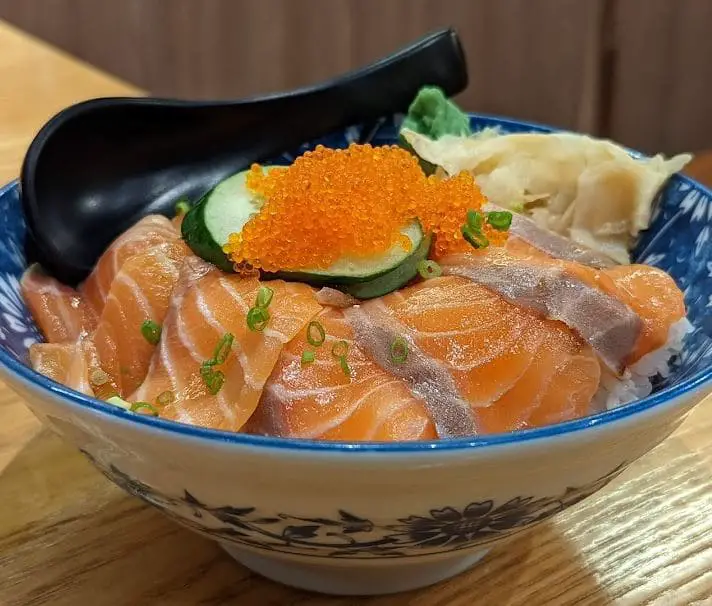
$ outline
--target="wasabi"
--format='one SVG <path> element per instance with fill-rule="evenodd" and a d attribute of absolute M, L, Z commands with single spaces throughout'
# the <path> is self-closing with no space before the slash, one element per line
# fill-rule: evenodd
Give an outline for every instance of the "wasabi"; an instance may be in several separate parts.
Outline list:
<path fill-rule="evenodd" d="M 455 103 L 448 99 L 439 87 L 423 87 L 418 93 L 410 106 L 401 126 L 401 130 L 406 128 L 435 140 L 445 135 L 468 136 L 472 134 L 469 123 L 469 117 Z M 432 174 L 436 167 L 421 158 L 421 165 L 426 174 Z M 401 134 L 399 137 L 400 145 L 412 153 L 417 155 Z"/>
<path fill-rule="evenodd" d="M 441 89 L 436 87 L 423 87 L 410 105 L 407 115 L 402 124 L 402 128 L 407 128 L 435 140 L 447 134 L 458 136 L 468 136 L 472 133 L 469 123 L 469 117 L 457 105 L 447 98 Z"/>

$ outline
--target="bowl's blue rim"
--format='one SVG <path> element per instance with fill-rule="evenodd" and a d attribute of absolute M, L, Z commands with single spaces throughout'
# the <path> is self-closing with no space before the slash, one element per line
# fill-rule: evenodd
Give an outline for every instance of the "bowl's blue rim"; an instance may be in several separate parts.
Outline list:
<path fill-rule="evenodd" d="M 251 435 L 199 427 L 159 418 L 135 414 L 74 391 L 38 373 L 0 347 L 0 364 L 13 373 L 24 382 L 40 387 L 75 404 L 123 421 L 127 420 L 155 429 L 189 437 L 244 446 L 252 446 L 267 449 L 308 451 L 345 452 L 412 453 L 430 451 L 453 451 L 501 445 L 509 445 L 552 437 L 559 437 L 591 428 L 603 426 L 655 408 L 703 387 L 707 383 L 712 382 L 712 367 L 704 370 L 678 384 L 624 406 L 582 418 L 544 427 L 472 438 L 462 438 L 434 441 L 387 443 L 363 442 L 358 443 L 269 437 Z M 513 125 L 519 128 L 523 126 L 545 131 L 560 130 L 546 125 L 485 114 L 471 114 L 469 116 Z M 678 172 L 672 177 L 700 191 L 712 199 L 712 191 L 698 182 Z M 0 188 L 0 198 L 20 184 L 16 180 Z M 634 155 L 644 155 L 632 150 Z"/>

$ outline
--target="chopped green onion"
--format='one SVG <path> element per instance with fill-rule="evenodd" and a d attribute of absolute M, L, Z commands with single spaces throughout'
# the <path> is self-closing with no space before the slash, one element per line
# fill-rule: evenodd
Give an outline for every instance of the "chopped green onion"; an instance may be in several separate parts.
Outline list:
<path fill-rule="evenodd" d="M 110 381 L 110 378 L 108 374 L 100 368 L 96 368 L 91 371 L 89 376 L 89 380 L 92 386 L 96 387 L 104 385 Z"/>
<path fill-rule="evenodd" d="M 402 336 L 398 336 L 391 345 L 390 352 L 391 361 L 395 364 L 402 364 L 406 362 L 408 355 L 409 348 L 408 343 Z"/>
<path fill-rule="evenodd" d="M 215 395 L 219 392 L 223 385 L 225 380 L 225 377 L 222 371 L 218 370 L 213 370 L 211 369 L 210 373 L 203 377 L 204 382 L 207 387 L 209 392 L 213 395 Z"/>
<path fill-rule="evenodd" d="M 206 377 L 211 375 L 215 371 L 212 367 L 216 364 L 214 360 L 205 361 L 201 364 L 200 371 L 201 377 L 205 378 Z"/>
<path fill-rule="evenodd" d="M 175 206 L 175 216 L 182 216 L 186 214 L 190 211 L 191 207 L 187 200 L 179 200 Z"/>
<path fill-rule="evenodd" d="M 315 352 L 311 350 L 304 350 L 302 353 L 301 359 L 301 363 L 302 365 L 306 365 L 314 362 L 315 360 Z"/>
<path fill-rule="evenodd" d="M 345 354 L 339 358 L 341 368 L 345 375 L 349 377 L 351 376 L 351 370 L 346 358 Z"/>
<path fill-rule="evenodd" d="M 489 245 L 489 241 L 485 235 L 480 232 L 476 232 L 472 230 L 467 226 L 462 226 L 462 234 L 465 240 L 472 245 L 475 249 L 485 248 Z"/>
<path fill-rule="evenodd" d="M 418 263 L 417 267 L 418 273 L 425 279 L 442 276 L 442 270 L 440 266 L 434 261 L 430 260 L 423 260 Z"/>
<path fill-rule="evenodd" d="M 341 367 L 345 375 L 351 377 L 351 370 L 347 361 L 346 357 L 348 353 L 349 349 L 349 345 L 346 341 L 342 340 L 335 343 L 332 348 L 332 355 L 338 359 Z"/>
<path fill-rule="evenodd" d="M 274 293 L 272 289 L 268 287 L 262 286 L 259 290 L 257 295 L 256 302 L 256 307 L 261 308 L 267 308 L 270 304 L 272 300 Z"/>
<path fill-rule="evenodd" d="M 122 408 L 126 410 L 131 410 L 131 403 L 130 403 L 119 396 L 115 395 L 107 398 L 106 402 L 117 406 Z"/>
<path fill-rule="evenodd" d="M 215 360 L 204 361 L 201 365 L 200 373 L 204 383 L 211 394 L 215 395 L 220 391 L 225 379 L 224 375 L 221 370 L 216 370 L 212 367 L 216 364 Z"/>
<path fill-rule="evenodd" d="M 138 412 L 142 410 L 148 410 L 152 416 L 158 416 L 158 412 L 153 405 L 147 402 L 139 401 L 141 402 L 134 402 L 130 407 L 130 412 Z"/>
<path fill-rule="evenodd" d="M 264 307 L 252 307 L 247 314 L 247 325 L 250 330 L 259 332 L 264 330 L 270 318 L 269 312 Z"/>
<path fill-rule="evenodd" d="M 342 340 L 335 343 L 332 348 L 332 354 L 337 358 L 344 358 L 348 353 L 349 348 L 349 344 L 345 341 Z"/>
<path fill-rule="evenodd" d="M 220 340 L 217 345 L 214 354 L 213 359 L 216 364 L 221 364 L 225 362 L 231 350 L 234 340 L 234 336 L 230 333 L 226 333 Z"/>
<path fill-rule="evenodd" d="M 508 211 L 493 211 L 487 213 L 487 222 L 495 229 L 499 231 L 507 231 L 511 225 L 513 217 L 512 213 Z"/>
<path fill-rule="evenodd" d="M 222 371 L 214 369 L 214 366 L 225 362 L 231 350 L 232 345 L 234 341 L 234 336 L 230 333 L 226 333 L 218 342 L 212 359 L 204 361 L 201 365 L 200 370 L 200 374 L 204 382 L 210 393 L 214 395 L 218 393 L 224 384 L 225 377 Z M 170 392 L 163 392 L 171 395 Z M 248 325 L 249 323 L 249 313 L 248 315 Z"/>
<path fill-rule="evenodd" d="M 474 231 L 481 231 L 483 224 L 483 217 L 481 211 L 469 210 L 466 216 L 467 225 Z"/>
<path fill-rule="evenodd" d="M 153 345 L 157 345 L 160 340 L 162 330 L 160 325 L 155 322 L 151 320 L 147 320 L 142 323 L 141 328 L 141 332 L 146 341 Z"/>
<path fill-rule="evenodd" d="M 175 394 L 171 391 L 165 391 L 158 395 L 156 399 L 156 403 L 161 406 L 166 406 L 174 402 L 175 398 Z"/>
<path fill-rule="evenodd" d="M 316 347 L 320 346 L 324 343 L 326 335 L 322 324 L 317 321 L 310 321 L 307 327 L 307 333 L 306 337 L 309 344 Z"/>

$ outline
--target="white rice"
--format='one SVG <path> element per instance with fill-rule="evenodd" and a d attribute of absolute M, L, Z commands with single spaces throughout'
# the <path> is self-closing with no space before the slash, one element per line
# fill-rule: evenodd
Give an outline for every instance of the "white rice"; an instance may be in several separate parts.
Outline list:
<path fill-rule="evenodd" d="M 663 377 L 667 377 L 670 371 L 669 366 L 670 359 L 681 351 L 685 336 L 694 329 L 687 318 L 682 318 L 671 326 L 668 335 L 668 340 L 664 346 L 643 356 L 638 362 L 626 369 L 622 377 L 618 377 L 611 372 L 606 370 L 602 374 L 600 387 L 593 400 L 593 405 L 596 410 L 611 409 L 647 396 L 652 392 L 651 378 L 659 374 Z"/>

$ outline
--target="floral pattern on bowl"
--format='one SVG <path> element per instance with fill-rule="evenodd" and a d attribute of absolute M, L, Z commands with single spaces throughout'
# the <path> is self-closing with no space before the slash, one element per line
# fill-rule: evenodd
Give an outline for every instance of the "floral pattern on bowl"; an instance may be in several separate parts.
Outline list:
<path fill-rule="evenodd" d="M 496 503 L 491 499 L 470 503 L 462 507 L 448 506 L 412 514 L 398 520 L 396 524 L 381 525 L 341 508 L 330 518 L 297 516 L 282 512 L 264 511 L 246 504 L 209 506 L 186 489 L 180 496 L 162 494 L 154 488 L 129 476 L 112 464 L 102 465 L 85 449 L 84 454 L 106 477 L 129 493 L 160 509 L 166 515 L 183 525 L 220 541 L 276 552 L 330 558 L 414 557 L 461 550 L 487 544 L 547 519 L 593 494 L 606 485 L 624 470 L 628 463 L 622 464 L 599 479 L 577 487 L 569 487 L 561 494 L 550 497 L 516 497 L 503 503 Z"/>
<path fill-rule="evenodd" d="M 712 193 L 685 177 L 675 175 L 661 192 L 651 228 L 642 234 L 634 258 L 669 271 L 684 290 L 693 331 L 686 338 L 684 349 L 652 396 L 619 409 L 558 425 L 512 433 L 427 443 L 351 444 L 267 438 L 208 430 L 127 412 L 80 395 L 25 369 L 29 346 L 41 338 L 20 296 L 19 280 L 27 264 L 24 251 L 25 230 L 17 182 L 0 189 L 0 368 L 5 379 L 25 397 L 34 412 L 69 442 L 80 448 L 109 479 L 181 524 L 215 540 L 242 563 L 272 579 L 303 588 L 331 593 L 387 593 L 421 587 L 456 574 L 477 561 L 494 542 L 549 518 L 595 493 L 676 429 L 710 383 L 712 369 Z M 345 148 L 352 141 L 393 144 L 400 117 L 365 128 L 352 127 L 274 160 L 282 165 L 316 144 Z M 508 132 L 547 131 L 545 127 L 490 117 L 472 116 L 474 129 L 496 126 Z M 388 499 L 373 489 L 374 478 L 390 490 Z M 280 490 L 265 490 L 264 477 L 276 482 Z M 357 474 L 344 474 L 344 462 Z"/>

